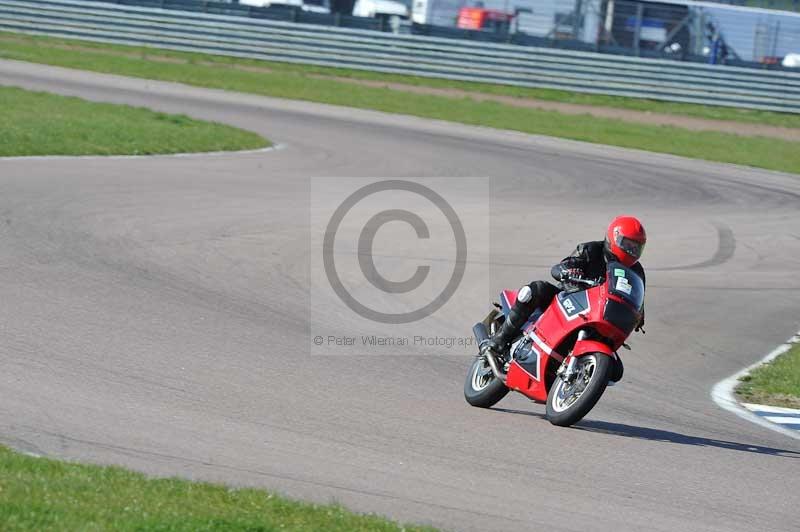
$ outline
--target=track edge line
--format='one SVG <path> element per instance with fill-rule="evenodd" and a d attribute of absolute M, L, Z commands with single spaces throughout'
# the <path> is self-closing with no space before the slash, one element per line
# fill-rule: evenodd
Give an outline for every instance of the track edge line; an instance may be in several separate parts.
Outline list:
<path fill-rule="evenodd" d="M 257 154 L 282 150 L 286 148 L 285 144 L 278 143 L 267 147 L 255 149 L 242 150 L 200 152 L 171 153 L 163 154 L 119 155 L 42 155 L 20 156 L 0 156 L 0 161 L 41 160 L 47 161 L 56 160 L 120 160 L 154 158 L 181 158 L 204 157 L 211 157 L 231 155 L 242 155 Z"/>
<path fill-rule="evenodd" d="M 800 331 L 788 341 L 774 349 L 759 361 L 720 381 L 713 386 L 710 393 L 712 400 L 720 407 L 735 414 L 741 418 L 761 426 L 793 438 L 800 440 L 800 432 L 791 430 L 765 420 L 741 406 L 734 394 L 734 390 L 740 378 L 749 374 L 753 369 L 771 361 L 788 351 L 793 345 L 800 342 Z"/>

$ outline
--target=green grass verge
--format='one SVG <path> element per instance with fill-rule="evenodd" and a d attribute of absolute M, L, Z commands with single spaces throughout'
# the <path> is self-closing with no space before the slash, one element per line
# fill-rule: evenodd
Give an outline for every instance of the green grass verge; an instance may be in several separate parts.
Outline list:
<path fill-rule="evenodd" d="M 268 146 L 268 142 L 257 134 L 224 125 L 191 119 L 183 115 L 171 115 L 133 107 L 89 102 L 81 99 L 19 89 L 11 87 L 0 87 L 0 156 L 159 154 L 253 149 Z"/>
<path fill-rule="evenodd" d="M 0 57 L 145 78 L 179 82 L 200 86 L 391 112 L 464 123 L 647 150 L 714 161 L 734 163 L 790 172 L 800 173 L 800 143 L 761 137 L 746 137 L 720 132 L 695 132 L 679 128 L 630 123 L 619 120 L 582 116 L 572 116 L 550 111 L 516 107 L 497 102 L 478 102 L 472 99 L 418 94 L 313 77 L 321 73 L 342 74 L 335 69 L 301 67 L 207 55 L 171 52 L 159 50 L 4 34 L 1 38 Z M 798 119 L 796 117 L 765 113 L 744 114 L 754 121 L 759 115 L 763 121 Z M 700 106 L 692 106 L 693 112 L 701 113 Z M 718 110 L 719 113 L 739 113 L 732 110 Z M 494 87 L 496 91 L 513 89 Z M 629 100 L 626 105 L 640 105 Z"/>
<path fill-rule="evenodd" d="M 235 489 L 213 484 L 191 482 L 178 479 L 153 479 L 121 468 L 84 465 L 28 456 L 0 446 L 0 529 L 5 532 L 22 531 L 152 531 L 168 532 L 226 531 L 337 531 L 341 532 L 433 531 L 425 527 L 403 526 L 379 517 L 354 514 L 336 505 L 316 505 L 297 502 L 257 489 Z"/>
<path fill-rule="evenodd" d="M 786 353 L 778 357 L 770 363 L 762 365 L 743 378 L 736 389 L 736 393 L 742 401 L 751 403 L 800 408 L 800 345 L 795 345 Z"/>
<path fill-rule="evenodd" d="M 798 7 L 795 0 L 746 0 L 744 5 L 752 7 L 771 9 L 777 10 L 798 11 Z"/>

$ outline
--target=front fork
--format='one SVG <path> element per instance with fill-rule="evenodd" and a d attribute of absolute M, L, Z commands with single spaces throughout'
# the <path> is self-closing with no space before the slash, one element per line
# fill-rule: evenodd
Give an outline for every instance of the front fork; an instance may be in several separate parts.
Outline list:
<path fill-rule="evenodd" d="M 561 365 L 557 371 L 556 374 L 557 377 L 561 377 L 564 382 L 569 384 L 574 380 L 577 374 L 575 369 L 577 362 L 577 357 L 570 355 Z"/>
<path fill-rule="evenodd" d="M 570 353 L 568 357 L 563 361 L 556 373 L 556 377 L 561 377 L 565 383 L 570 384 L 575 378 L 577 374 L 576 369 L 577 361 L 577 357 Z M 589 336 L 588 332 L 584 330 L 579 330 L 575 344 L 588 338 Z"/>

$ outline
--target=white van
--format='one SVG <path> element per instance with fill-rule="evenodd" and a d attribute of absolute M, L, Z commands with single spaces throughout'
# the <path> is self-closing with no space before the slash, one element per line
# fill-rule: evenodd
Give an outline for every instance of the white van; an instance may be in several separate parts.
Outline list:
<path fill-rule="evenodd" d="M 404 19 L 408 19 L 410 15 L 409 7 L 405 3 L 394 0 L 356 0 L 353 10 L 352 16 L 376 18 L 397 16 Z"/>
<path fill-rule="evenodd" d="M 329 0 L 239 0 L 239 4 L 257 7 L 283 6 L 288 7 L 297 7 L 304 11 L 325 14 L 330 14 L 330 4 Z"/>

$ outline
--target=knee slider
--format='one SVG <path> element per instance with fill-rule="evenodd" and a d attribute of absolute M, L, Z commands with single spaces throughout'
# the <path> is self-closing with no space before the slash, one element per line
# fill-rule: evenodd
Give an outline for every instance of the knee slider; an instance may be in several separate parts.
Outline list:
<path fill-rule="evenodd" d="M 532 291 L 530 285 L 525 285 L 518 291 L 516 300 L 522 303 L 527 303 L 531 301 L 532 297 Z"/>

